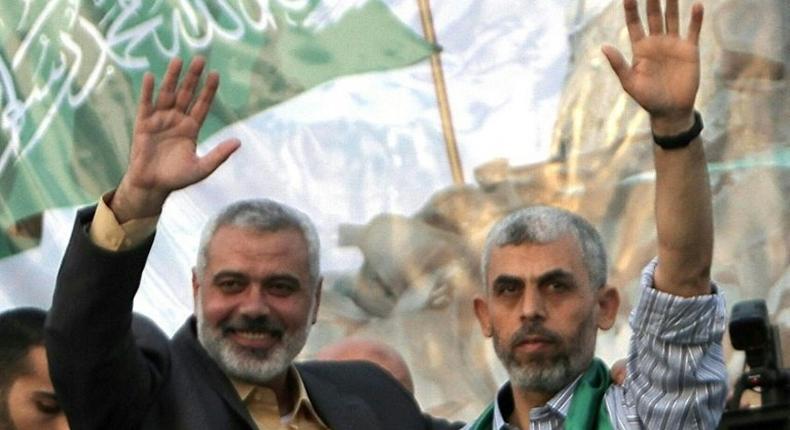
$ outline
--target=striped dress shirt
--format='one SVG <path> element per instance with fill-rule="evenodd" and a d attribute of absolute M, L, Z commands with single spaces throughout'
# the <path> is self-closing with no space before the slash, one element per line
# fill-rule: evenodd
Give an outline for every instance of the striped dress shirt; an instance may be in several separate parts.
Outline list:
<path fill-rule="evenodd" d="M 655 258 L 645 269 L 642 275 L 640 300 L 628 319 L 633 332 L 626 364 L 627 374 L 623 386 L 611 385 L 604 397 L 611 422 L 618 429 L 647 429 L 698 430 L 715 429 L 723 412 L 727 391 L 727 377 L 722 348 L 722 339 L 726 322 L 726 312 L 723 296 L 713 284 L 713 294 L 686 298 L 667 294 L 653 288 L 653 278 L 657 262 Z M 530 430 L 562 430 L 579 376 L 576 380 L 558 393 L 544 405 L 530 410 Z M 510 384 L 506 383 L 497 393 L 494 411 L 493 430 L 519 430 L 514 426 L 508 425 L 503 417 L 511 414 L 514 406 Z"/>

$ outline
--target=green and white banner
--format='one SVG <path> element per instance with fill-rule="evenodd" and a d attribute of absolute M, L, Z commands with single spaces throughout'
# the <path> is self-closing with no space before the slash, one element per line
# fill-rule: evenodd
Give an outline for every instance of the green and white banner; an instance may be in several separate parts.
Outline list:
<path fill-rule="evenodd" d="M 6 3 L 0 12 L 0 98 L 2 102 L 2 125 L 0 142 L 0 259 L 36 242 L 36 219 L 14 225 L 49 208 L 84 204 L 116 185 L 125 167 L 138 92 L 144 72 L 150 71 L 160 77 L 171 57 L 206 56 L 208 67 L 221 73 L 222 84 L 201 136 L 202 140 L 226 126 L 279 103 L 338 76 L 407 66 L 426 58 L 434 49 L 400 20 L 380 0 L 373 0 L 329 8 L 319 0 L 223 1 L 107 1 L 41 0 Z"/>

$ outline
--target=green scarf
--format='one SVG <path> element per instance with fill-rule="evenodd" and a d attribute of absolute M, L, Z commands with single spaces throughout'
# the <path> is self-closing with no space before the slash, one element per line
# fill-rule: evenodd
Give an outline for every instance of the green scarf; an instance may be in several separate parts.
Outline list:
<path fill-rule="evenodd" d="M 600 359 L 594 358 L 589 367 L 575 388 L 567 416 L 564 423 L 564 429 L 571 430 L 613 430 L 613 426 L 609 418 L 605 402 L 603 401 L 604 395 L 611 383 L 609 369 Z M 494 413 L 494 403 L 491 403 L 471 426 L 469 430 L 492 430 Z"/>

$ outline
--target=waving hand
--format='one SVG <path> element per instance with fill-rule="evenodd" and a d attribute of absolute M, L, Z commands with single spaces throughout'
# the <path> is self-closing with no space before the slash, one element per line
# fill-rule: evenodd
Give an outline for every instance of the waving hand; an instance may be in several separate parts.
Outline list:
<path fill-rule="evenodd" d="M 633 54 L 631 64 L 627 63 L 622 53 L 612 46 L 604 46 L 603 51 L 626 92 L 651 115 L 654 134 L 671 135 L 689 128 L 693 122 L 693 107 L 699 84 L 700 64 L 698 44 L 703 15 L 702 4 L 694 4 L 686 37 L 681 37 L 679 28 L 678 0 L 666 0 L 666 14 L 662 13 L 660 0 L 647 0 L 648 33 L 646 34 L 638 12 L 636 0 L 624 0 L 627 27 Z"/>
<path fill-rule="evenodd" d="M 171 192 L 196 183 L 207 177 L 233 153 L 240 145 L 237 139 L 227 139 L 201 158 L 196 151 L 198 133 L 207 115 L 219 84 L 219 76 L 215 73 L 209 73 L 200 93 L 196 93 L 205 62 L 203 58 L 195 57 L 180 84 L 178 79 L 183 62 L 177 58 L 171 61 L 162 81 L 158 97 L 153 101 L 154 78 L 149 72 L 144 76 L 133 137 L 129 167 L 112 201 L 112 209 L 119 222 L 158 214 L 166 198 Z"/>

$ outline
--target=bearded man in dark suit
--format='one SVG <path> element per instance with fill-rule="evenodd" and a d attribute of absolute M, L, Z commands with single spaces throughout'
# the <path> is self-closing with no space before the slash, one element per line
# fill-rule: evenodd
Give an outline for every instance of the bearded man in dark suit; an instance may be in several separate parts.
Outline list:
<path fill-rule="evenodd" d="M 47 345 L 53 381 L 72 428 L 87 429 L 403 429 L 445 428 L 445 424 L 423 416 L 412 395 L 384 371 L 367 363 L 293 363 L 316 320 L 321 290 L 318 237 L 310 219 L 297 210 L 269 200 L 245 200 L 226 207 L 204 229 L 192 282 L 195 313 L 170 340 L 152 322 L 132 314 L 132 305 L 153 240 L 157 219 L 170 193 L 205 179 L 241 145 L 237 138 L 224 141 L 202 157 L 196 154 L 197 137 L 219 85 L 219 75 L 209 72 L 201 91 L 197 91 L 205 60 L 196 57 L 179 83 L 181 59 L 171 61 L 155 101 L 153 75 L 144 76 L 128 168 L 117 190 L 102 197 L 96 207 L 79 211 L 69 246 L 63 261 L 47 326 Z"/>

